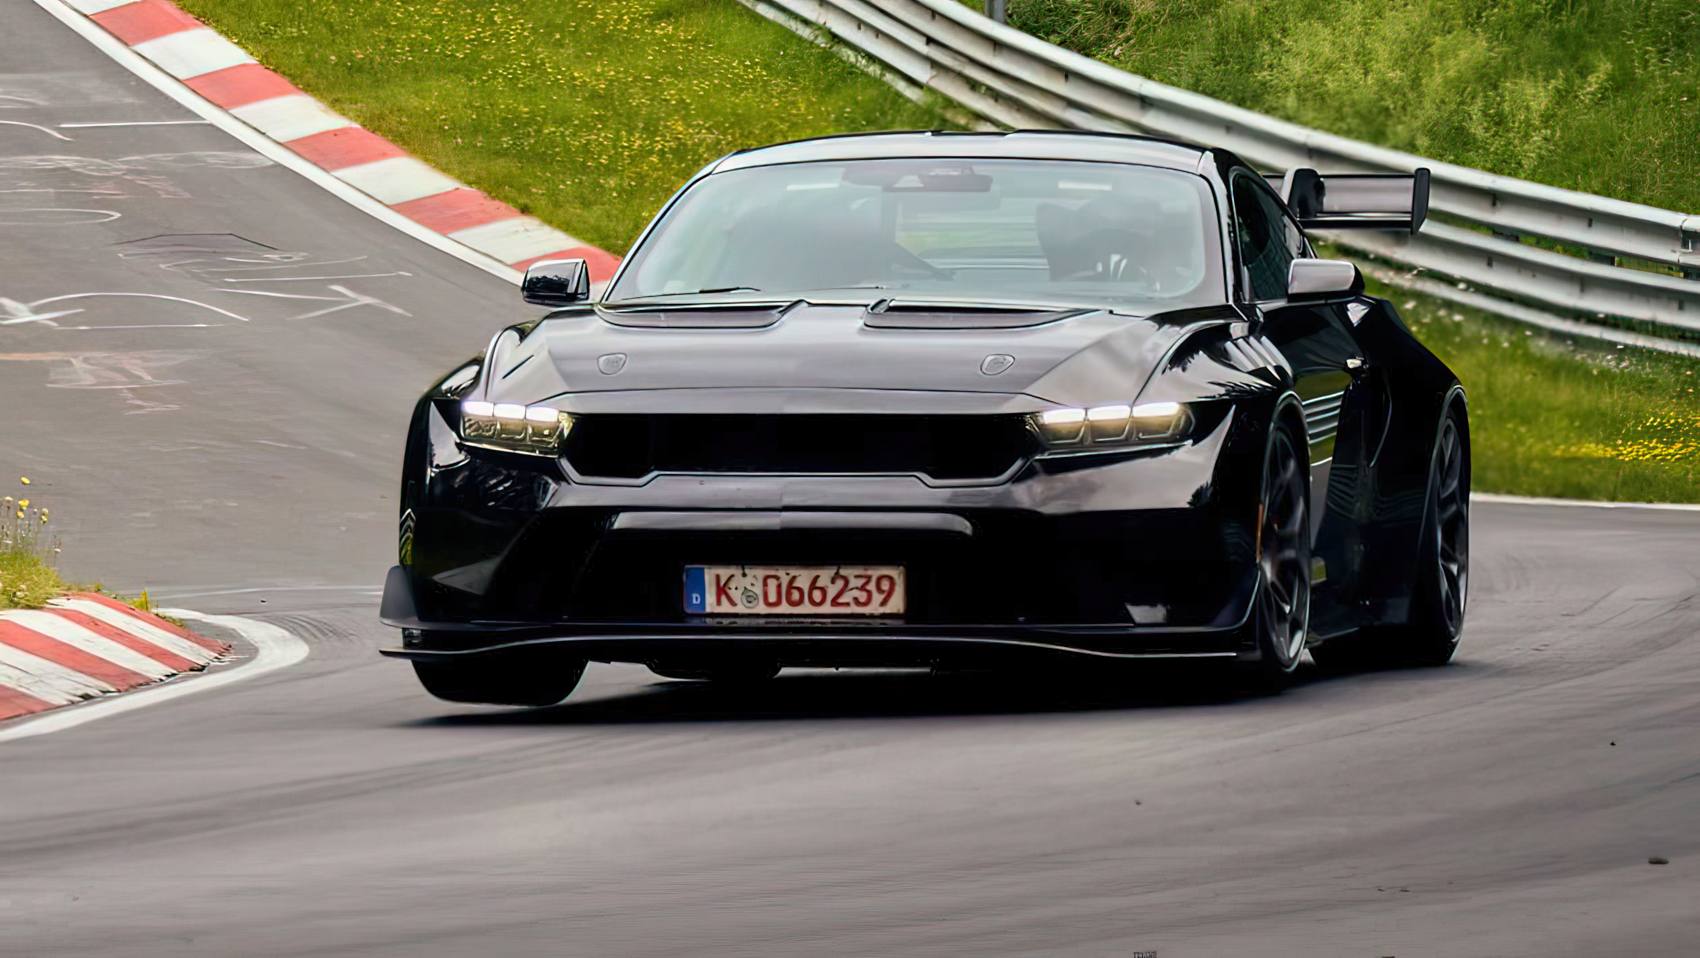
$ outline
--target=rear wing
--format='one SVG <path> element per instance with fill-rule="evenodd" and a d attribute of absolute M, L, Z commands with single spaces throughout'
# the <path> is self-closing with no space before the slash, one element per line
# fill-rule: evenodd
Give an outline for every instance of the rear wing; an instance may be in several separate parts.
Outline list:
<path fill-rule="evenodd" d="M 1320 174 L 1312 168 L 1295 168 L 1282 175 L 1266 175 L 1267 182 L 1283 199 L 1305 229 L 1372 229 L 1417 232 L 1425 220 L 1428 209 L 1430 170 L 1420 167 L 1410 174 Z"/>

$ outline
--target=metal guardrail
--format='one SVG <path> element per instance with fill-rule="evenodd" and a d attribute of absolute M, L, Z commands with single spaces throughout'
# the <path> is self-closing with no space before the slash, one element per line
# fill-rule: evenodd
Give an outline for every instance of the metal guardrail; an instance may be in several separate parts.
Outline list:
<path fill-rule="evenodd" d="M 1050 44 L 982 16 L 953 0 L 742 0 L 765 15 L 810 23 L 916 85 L 936 91 L 993 124 L 1011 128 L 1059 128 L 1144 133 L 1224 147 L 1270 172 L 1302 165 L 1335 172 L 1409 171 L 1421 166 L 1431 169 L 1431 211 L 1440 214 L 1414 236 L 1334 234 L 1338 244 L 1521 299 L 1596 318 L 1619 317 L 1700 333 L 1700 217 L 1495 175 L 1317 131 L 1137 76 Z M 1522 242 L 1524 236 L 1544 239 L 1582 255 L 1571 255 Z M 1619 266 L 1620 259 L 1650 264 L 1655 270 Z M 1487 233 L 1445 220 L 1486 227 Z"/>

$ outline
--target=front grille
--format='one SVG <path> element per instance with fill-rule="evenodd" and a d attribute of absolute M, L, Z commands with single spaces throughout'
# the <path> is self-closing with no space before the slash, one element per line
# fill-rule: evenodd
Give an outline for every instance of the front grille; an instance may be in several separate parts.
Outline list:
<path fill-rule="evenodd" d="M 939 480 L 987 479 L 999 476 L 1035 451 L 1034 440 L 1021 416 L 849 415 L 588 415 L 575 421 L 565 441 L 565 458 L 581 476 L 635 479 L 657 472 L 826 474 L 863 473 L 917 473 Z"/>

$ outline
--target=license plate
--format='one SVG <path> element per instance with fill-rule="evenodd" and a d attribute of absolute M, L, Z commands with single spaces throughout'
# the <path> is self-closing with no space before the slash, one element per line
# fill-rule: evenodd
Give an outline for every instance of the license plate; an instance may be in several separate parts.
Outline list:
<path fill-rule="evenodd" d="M 901 615 L 905 608 L 905 575 L 902 566 L 755 566 L 695 565 L 684 568 L 684 608 L 689 614 L 855 616 Z"/>

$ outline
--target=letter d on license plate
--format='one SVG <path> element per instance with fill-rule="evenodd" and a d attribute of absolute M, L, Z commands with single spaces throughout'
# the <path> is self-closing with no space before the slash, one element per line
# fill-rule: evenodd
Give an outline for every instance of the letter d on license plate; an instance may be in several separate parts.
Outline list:
<path fill-rule="evenodd" d="M 801 615 L 824 616 L 867 615 L 899 615 L 905 611 L 905 575 L 902 566 L 741 566 L 693 565 L 684 569 L 684 611 L 688 614 L 729 615 Z"/>

